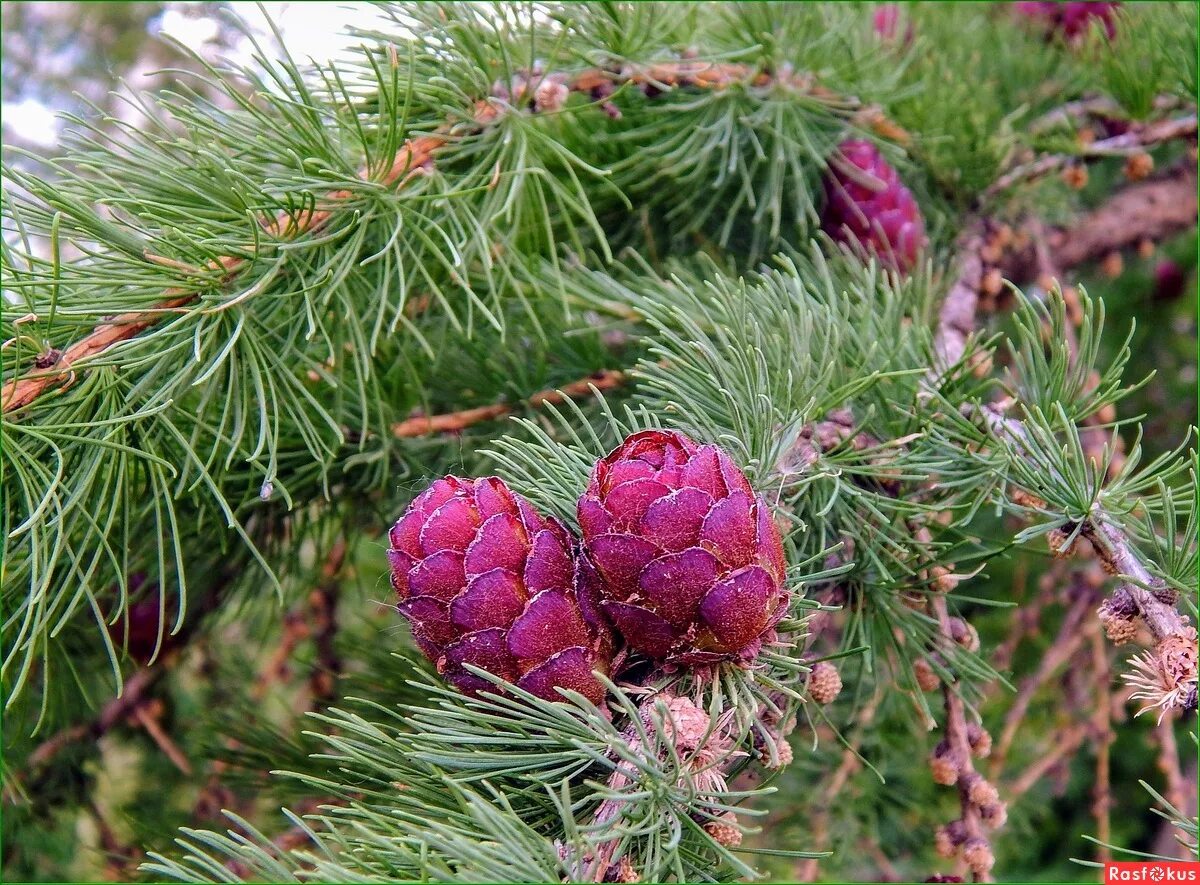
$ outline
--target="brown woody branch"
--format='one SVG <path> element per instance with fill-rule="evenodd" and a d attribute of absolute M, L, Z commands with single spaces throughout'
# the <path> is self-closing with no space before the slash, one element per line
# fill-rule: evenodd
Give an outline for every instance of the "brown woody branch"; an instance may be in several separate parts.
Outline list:
<path fill-rule="evenodd" d="M 968 340 L 975 330 L 977 310 L 984 272 L 982 253 L 985 241 L 986 223 L 981 220 L 977 220 L 968 226 L 960 238 L 958 246 L 959 266 L 957 275 L 941 306 L 934 344 L 935 373 L 941 375 L 961 360 Z"/>
<path fill-rule="evenodd" d="M 45 767 L 65 748 L 78 741 L 86 739 L 96 740 L 127 719 L 149 695 L 151 689 L 166 671 L 161 659 L 152 665 L 137 671 L 125 681 L 122 693 L 107 702 L 96 717 L 89 723 L 79 724 L 58 732 L 38 746 L 28 757 L 26 764 L 30 771 L 36 773 Z"/>
<path fill-rule="evenodd" d="M 1058 731 L 1050 747 L 1043 753 L 1013 781 L 1006 786 L 1005 792 L 1012 802 L 1020 798 L 1034 786 L 1056 765 L 1079 748 L 1088 737 L 1089 723 L 1079 723 L 1064 731 Z"/>
<path fill-rule="evenodd" d="M 422 437 L 436 434 L 460 432 L 475 424 L 500 418 L 514 413 L 519 406 L 538 407 L 545 404 L 559 404 L 570 398 L 580 398 L 589 395 L 593 388 L 600 390 L 616 389 L 628 380 L 627 374 L 618 370 L 600 370 L 585 378 L 569 383 L 558 389 L 549 389 L 536 393 L 520 404 L 497 404 L 430 416 L 416 416 L 394 424 L 391 430 L 394 436 L 400 438 Z"/>
<path fill-rule="evenodd" d="M 984 191 L 983 198 L 988 199 L 1018 184 L 1026 183 L 1056 172 L 1070 163 L 1080 159 L 1095 159 L 1103 157 L 1128 156 L 1144 152 L 1146 148 L 1165 142 L 1195 136 L 1197 131 L 1197 118 L 1195 113 L 1187 116 L 1134 126 L 1129 131 L 1119 135 L 1082 145 L 1075 154 L 1048 154 L 1016 167 L 1000 177 Z"/>
<path fill-rule="evenodd" d="M 1077 220 L 1067 229 L 1051 233 L 1049 244 L 1059 265 L 1068 268 L 1102 258 L 1112 252 L 1136 246 L 1143 240 L 1159 241 L 1195 226 L 1197 219 L 1197 172 L 1195 160 L 1174 164 L 1161 175 L 1125 187 L 1096 209 Z"/>

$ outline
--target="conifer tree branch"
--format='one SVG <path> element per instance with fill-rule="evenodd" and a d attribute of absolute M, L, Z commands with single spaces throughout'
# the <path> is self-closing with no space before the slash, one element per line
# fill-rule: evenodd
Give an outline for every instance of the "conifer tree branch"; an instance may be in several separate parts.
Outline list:
<path fill-rule="evenodd" d="M 1048 154 L 1017 167 L 1002 175 L 983 192 L 986 200 L 1015 186 L 1055 173 L 1074 160 L 1133 155 L 1164 142 L 1195 136 L 1197 131 L 1197 118 L 1195 114 L 1136 126 L 1127 132 L 1081 146 L 1076 154 Z"/>
<path fill-rule="evenodd" d="M 856 99 L 846 99 L 818 84 L 812 74 L 785 72 L 773 75 L 751 65 L 682 59 L 641 66 L 627 65 L 616 71 L 595 67 L 573 75 L 520 72 L 510 87 L 498 83 L 489 99 L 476 101 L 468 128 L 483 128 L 503 114 L 498 98 L 518 106 L 529 104 L 533 112 L 559 110 L 570 92 L 582 93 L 603 101 L 610 114 L 615 113 L 607 99 L 621 85 L 632 84 L 654 94 L 682 88 L 725 89 L 738 82 L 758 88 L 779 84 L 819 99 L 858 107 L 855 123 L 901 142 L 908 141 L 907 133 L 875 106 L 860 106 Z M 125 313 L 101 325 L 31 373 L 7 381 L 0 390 L 0 409 L 6 414 L 26 407 L 42 394 L 72 379 L 75 367 L 123 341 L 129 340 L 200 299 L 200 291 L 172 290 L 164 293 L 164 300 L 151 309 Z M 358 178 L 400 188 L 429 164 L 437 150 L 450 142 L 458 128 L 449 120 L 432 133 L 407 140 L 377 180 L 370 165 L 360 168 Z M 262 222 L 264 230 L 286 241 L 319 232 L 333 216 L 336 204 L 353 196 L 351 191 L 341 189 L 328 193 L 321 204 L 296 214 L 282 212 Z M 225 256 L 208 263 L 208 269 L 222 273 L 220 283 L 225 283 L 249 262 L 246 258 Z M 468 422 L 488 419 L 481 414 Z"/>
<path fill-rule="evenodd" d="M 1161 175 L 1124 187 L 1094 210 L 1074 222 L 1067 228 L 1052 233 L 1047 241 L 1057 262 L 1065 268 L 1075 267 L 1088 261 L 1099 259 L 1112 252 L 1135 246 L 1143 240 L 1159 241 L 1195 226 L 1197 219 L 1197 173 L 1195 160 L 1174 164 Z"/>
<path fill-rule="evenodd" d="M 1177 610 L 1178 595 L 1163 579 L 1150 573 L 1127 535 L 1110 515 L 1096 505 L 1080 527 L 1080 535 L 1089 541 L 1105 570 L 1110 574 L 1131 579 L 1120 586 L 1114 595 L 1122 594 L 1134 607 L 1158 642 L 1168 637 L 1185 633 L 1189 626 L 1186 617 Z M 1021 452 L 1027 446 L 1026 433 L 1021 421 L 1004 415 L 1001 406 L 985 405 L 980 408 L 967 410 L 979 415 L 994 435 L 1009 442 Z"/>
<path fill-rule="evenodd" d="M 89 334 L 58 354 L 52 363 L 22 377 L 11 379 L 0 390 L 0 409 L 5 413 L 15 412 L 27 406 L 45 392 L 71 379 L 76 365 L 103 353 L 116 344 L 133 338 L 170 316 L 185 310 L 200 298 L 200 290 L 188 291 L 177 289 L 166 292 L 164 300 L 151 309 L 126 313 L 98 326 Z M 411 139 L 399 150 L 382 179 L 382 184 L 389 185 L 399 182 L 401 186 L 429 161 L 434 151 L 447 141 L 445 135 L 432 135 Z M 268 232 L 287 239 L 318 232 L 332 218 L 333 208 L 326 206 L 305 211 L 295 216 L 282 212 L 262 223 Z M 248 263 L 246 258 L 225 256 L 208 263 L 207 269 L 221 274 L 220 284 L 227 282 Z M 327 195 L 330 201 L 344 200 L 350 196 L 350 191 L 340 190 Z M 359 176 L 367 178 L 371 171 L 364 167 Z M 487 119 L 492 112 L 481 109 L 479 114 Z"/>
<path fill-rule="evenodd" d="M 974 769 L 964 701 L 954 685 L 943 680 L 942 691 L 946 715 L 944 727 L 945 758 L 957 769 L 956 787 L 959 797 L 961 813 L 957 823 L 963 828 L 955 837 L 963 853 L 963 858 L 972 874 L 973 882 L 991 882 L 990 863 L 977 855 L 991 856 L 990 844 L 986 835 L 979 801 L 973 790 L 977 783 L 987 784 Z M 954 642 L 954 629 L 944 593 L 936 593 L 930 596 L 930 607 L 946 640 Z M 977 857 L 970 855 L 973 850 Z"/>

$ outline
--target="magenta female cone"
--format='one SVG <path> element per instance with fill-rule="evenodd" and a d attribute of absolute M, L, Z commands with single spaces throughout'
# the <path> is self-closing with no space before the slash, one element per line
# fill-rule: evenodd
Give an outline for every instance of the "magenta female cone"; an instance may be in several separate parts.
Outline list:
<path fill-rule="evenodd" d="M 1116 28 L 1114 12 L 1121 3 L 1108 0 L 1070 0 L 1061 3 L 1054 0 L 1022 0 L 1014 4 L 1015 9 L 1022 15 L 1040 22 L 1046 27 L 1048 34 L 1060 33 L 1067 41 L 1077 41 L 1087 34 L 1094 19 L 1099 20 L 1109 39 L 1115 38 Z"/>
<path fill-rule="evenodd" d="M 160 591 L 157 583 L 151 582 L 146 574 L 137 571 L 128 577 L 127 590 L 130 598 L 123 615 L 105 626 L 113 643 L 118 649 L 124 648 L 131 659 L 141 665 L 146 666 L 154 659 L 156 650 L 160 656 L 175 647 L 180 638 L 171 632 L 178 609 L 175 599 L 168 600 L 164 610 L 159 598 Z M 112 597 L 118 597 L 121 589 L 115 584 L 110 591 Z"/>
<path fill-rule="evenodd" d="M 594 567 L 600 584 L 601 606 L 630 646 L 653 658 L 698 662 L 731 658 L 750 660 L 788 607 L 783 546 L 768 506 L 754 494 L 742 471 L 715 445 L 699 445 L 680 432 L 651 430 L 635 433 L 594 466 L 587 489 L 577 508 L 586 559 L 580 570 Z"/>
<path fill-rule="evenodd" d="M 607 671 L 611 655 L 611 634 L 594 606 L 578 597 L 571 535 L 559 521 L 542 516 L 497 478 L 463 479 L 447 475 L 416 498 L 390 532 L 389 560 L 393 585 L 401 599 L 396 609 L 410 621 L 415 642 L 450 682 L 467 694 L 497 687 L 465 669 L 466 663 L 488 671 L 544 699 L 560 701 L 556 686 L 574 690 L 600 704 L 605 692 L 591 671 Z"/>
<path fill-rule="evenodd" d="M 833 160 L 825 181 L 827 202 L 822 226 L 835 240 L 859 244 L 892 268 L 904 272 L 912 268 L 926 243 L 924 220 L 912 193 L 901 182 L 897 173 L 869 141 L 851 140 L 840 145 L 838 157 Z"/>

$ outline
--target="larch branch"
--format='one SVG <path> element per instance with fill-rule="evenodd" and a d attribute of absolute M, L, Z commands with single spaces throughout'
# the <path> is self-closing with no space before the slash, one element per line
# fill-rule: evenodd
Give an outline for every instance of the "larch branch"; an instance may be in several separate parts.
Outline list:
<path fill-rule="evenodd" d="M 573 75 L 526 72 L 516 76 L 511 90 L 500 84 L 493 95 L 518 105 L 529 104 L 534 111 L 551 110 L 570 92 L 585 93 L 603 101 L 620 85 L 631 84 L 661 92 L 682 88 L 723 89 L 740 82 L 760 88 L 780 84 L 826 101 L 835 102 L 855 114 L 855 123 L 901 143 L 908 141 L 908 134 L 885 116 L 878 107 L 861 105 L 819 85 L 812 74 L 794 73 L 776 76 L 748 65 L 683 59 L 641 66 L 627 65 L 616 71 L 595 67 Z M 10 380 L 0 387 L 0 411 L 6 414 L 25 408 L 47 391 L 71 380 L 74 369 L 119 343 L 131 339 L 199 300 L 200 290 L 171 289 L 154 308 L 126 313 L 98 326 L 86 336 L 65 349 L 54 363 Z M 430 134 L 407 139 L 381 177 L 367 166 L 357 172 L 360 179 L 401 187 L 432 162 L 435 153 L 452 139 L 449 121 Z M 341 189 L 326 194 L 319 205 L 297 214 L 282 212 L 262 222 L 265 231 L 286 241 L 321 230 L 332 218 L 337 204 L 351 198 L 352 191 Z M 494 100 L 479 100 L 472 109 L 471 124 L 480 129 L 502 116 L 502 106 Z M 209 263 L 210 270 L 224 271 L 224 281 L 248 264 L 245 258 L 223 257 Z M 171 260 L 156 256 L 146 259 L 160 265 Z M 556 87 L 562 96 L 554 98 Z"/>

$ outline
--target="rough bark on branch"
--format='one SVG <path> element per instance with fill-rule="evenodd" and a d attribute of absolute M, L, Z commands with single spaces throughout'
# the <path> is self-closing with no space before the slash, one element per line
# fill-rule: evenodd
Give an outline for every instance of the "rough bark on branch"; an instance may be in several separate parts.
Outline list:
<path fill-rule="evenodd" d="M 1143 240 L 1159 241 L 1195 226 L 1197 219 L 1197 170 L 1194 161 L 1174 166 L 1167 174 L 1130 185 L 1120 190 L 1094 211 L 1082 217 L 1067 229 L 1050 234 L 1049 244 L 1059 265 L 1068 268 L 1099 259 L 1112 252 L 1135 246 Z"/>
<path fill-rule="evenodd" d="M 475 424 L 500 418 L 512 414 L 518 405 L 496 404 L 449 413 L 427 416 L 416 416 L 394 424 L 392 428 L 393 435 L 398 438 L 422 437 L 436 434 L 460 432 Z M 567 384 L 560 388 L 541 391 L 528 398 L 523 403 L 535 408 L 544 404 L 558 404 L 569 398 L 579 398 L 589 395 L 593 389 L 608 390 L 621 386 L 629 377 L 619 370 L 601 370 L 587 377 Z"/>

